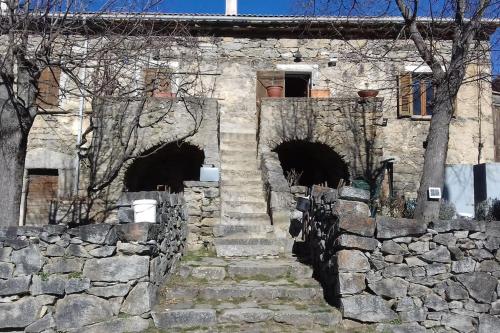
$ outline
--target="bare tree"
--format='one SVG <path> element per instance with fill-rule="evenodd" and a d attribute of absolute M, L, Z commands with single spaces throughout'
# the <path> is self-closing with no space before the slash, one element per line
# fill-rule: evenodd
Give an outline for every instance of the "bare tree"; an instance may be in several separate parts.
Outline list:
<path fill-rule="evenodd" d="M 387 0 L 386 2 L 350 0 L 343 1 L 317 0 L 313 1 L 304 1 L 307 15 L 330 14 L 342 16 L 349 20 L 365 17 L 385 17 L 393 27 L 387 26 L 386 30 L 397 41 L 407 39 L 412 41 L 423 64 L 429 67 L 432 72 L 433 97 L 430 103 L 432 107 L 432 117 L 426 143 L 423 170 L 419 186 L 415 218 L 427 220 L 438 219 L 440 202 L 427 199 L 429 186 L 443 188 L 445 167 L 447 156 L 450 124 L 455 110 L 454 102 L 460 87 L 467 80 L 491 80 L 491 73 L 480 73 L 474 77 L 467 77 L 466 73 L 468 65 L 480 61 L 490 61 L 489 57 L 491 49 L 480 42 L 490 35 L 492 26 L 499 25 L 492 20 L 498 17 L 500 9 L 497 1 L 483 0 L 474 1 L 462 0 L 449 0 L 437 2 L 414 0 Z M 370 56 L 373 61 L 382 60 L 388 52 L 379 57 Z M 399 21 L 386 17 L 400 15 L 403 19 Z M 448 46 L 443 48 L 443 41 L 449 42 Z M 399 27 L 399 31 L 394 31 L 394 26 Z M 341 38 L 341 32 L 335 31 L 340 36 Z M 386 61 L 395 60 L 385 58 Z"/>
<path fill-rule="evenodd" d="M 163 22 L 159 24 L 147 19 L 145 14 L 159 4 L 160 0 L 139 0 L 129 1 L 107 0 L 97 8 L 95 3 L 83 0 L 3 0 L 0 21 L 0 29 L 3 42 L 0 63 L 0 184 L 0 225 L 16 225 L 18 220 L 28 137 L 36 116 L 59 105 L 46 93 L 54 82 L 58 85 L 61 72 L 68 78 L 68 83 L 57 87 L 64 98 L 73 98 L 90 107 L 89 125 L 79 139 L 80 154 L 89 177 L 87 192 L 95 196 L 113 181 L 126 161 L 137 157 L 137 138 L 139 129 L 167 120 L 173 104 L 172 100 L 162 110 L 153 110 L 146 108 L 148 98 L 165 93 L 164 84 L 170 85 L 170 77 L 175 74 L 173 69 L 169 69 L 168 62 L 183 55 L 191 62 L 188 72 L 175 89 L 181 100 L 188 95 L 196 95 L 195 87 L 199 80 L 196 64 L 196 48 L 186 29 L 176 22 Z M 110 126 L 117 127 L 113 150 L 117 155 L 113 156 L 102 151 L 105 139 L 102 131 Z M 113 100 L 121 100 L 122 116 L 113 118 L 105 107 Z M 153 59 L 155 64 L 154 68 L 165 68 L 148 74 L 145 80 L 138 72 L 140 67 L 146 68 Z M 103 166 L 106 162 L 108 166 L 103 172 Z M 113 125 L 102 125 L 106 121 Z"/>

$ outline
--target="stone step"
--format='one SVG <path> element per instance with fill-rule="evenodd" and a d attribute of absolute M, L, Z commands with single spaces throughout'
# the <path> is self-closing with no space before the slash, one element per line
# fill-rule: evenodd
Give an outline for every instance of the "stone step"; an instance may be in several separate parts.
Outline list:
<path fill-rule="evenodd" d="M 222 167 L 220 168 L 224 169 L 225 165 L 228 164 L 240 163 L 242 164 L 251 163 L 257 165 L 257 156 L 252 154 L 234 154 L 230 153 L 228 154 L 221 154 L 221 159 Z"/>
<path fill-rule="evenodd" d="M 237 161 L 223 162 L 221 164 L 221 172 L 224 171 L 235 170 L 239 171 L 250 170 L 260 170 L 258 165 L 257 160 L 247 161 L 243 162 L 236 160 Z"/>
<path fill-rule="evenodd" d="M 251 174 L 246 177 L 243 175 L 225 175 L 224 172 L 221 176 L 221 181 L 227 181 L 225 182 L 229 184 L 232 182 L 251 182 L 249 183 L 255 182 L 256 185 L 258 181 L 262 183 L 262 179 L 260 175 L 251 175 Z"/>
<path fill-rule="evenodd" d="M 273 309 L 268 309 L 256 307 L 247 307 L 228 309 L 223 309 L 218 312 L 212 308 L 189 309 L 158 311 L 152 314 L 155 325 L 158 329 L 168 329 L 169 332 L 183 332 L 187 329 L 191 332 L 299 332 L 322 332 L 323 330 L 331 332 L 335 325 L 340 325 L 342 316 L 339 311 L 335 309 L 329 311 L 315 312 L 295 309 L 284 307 Z"/>
<path fill-rule="evenodd" d="M 252 154 L 256 155 L 257 153 L 257 145 L 255 141 L 255 140 L 251 141 L 247 141 L 249 142 L 241 141 L 228 141 L 221 143 L 220 148 L 221 154 L 224 154 L 230 152 L 234 152 L 234 151 L 247 154 Z"/>
<path fill-rule="evenodd" d="M 225 191 L 221 193 L 221 201 L 223 202 L 227 201 L 232 202 L 244 201 L 249 202 L 266 202 L 265 197 L 265 192 L 261 190 L 255 190 L 253 191 L 242 191 L 238 192 L 234 191 L 227 192 Z"/>
<path fill-rule="evenodd" d="M 257 159 L 257 153 L 256 149 L 254 150 L 241 150 L 234 149 L 230 150 L 221 150 L 221 159 L 225 161 L 229 158 L 229 159 L 234 158 L 232 159 L 252 158 Z"/>
<path fill-rule="evenodd" d="M 248 185 L 242 188 L 239 184 L 235 185 L 227 185 L 220 189 L 221 195 L 224 194 L 230 195 L 235 194 L 240 194 L 244 195 L 248 193 L 265 193 L 264 190 L 264 184 Z"/>
<path fill-rule="evenodd" d="M 260 224 L 267 225 L 271 225 L 270 218 L 267 213 L 250 213 L 232 212 L 223 213 L 221 217 L 223 224 L 242 225 L 256 225 Z"/>
<path fill-rule="evenodd" d="M 249 170 L 231 170 L 223 169 L 222 171 L 221 169 L 221 174 L 222 178 L 226 179 L 235 178 L 250 178 L 248 177 L 262 179 L 262 175 L 261 171 L 257 169 Z"/>
<path fill-rule="evenodd" d="M 324 301 L 323 296 L 323 291 L 320 286 L 308 287 L 300 287 L 292 284 L 284 285 L 263 285 L 261 281 L 250 281 L 246 284 L 241 284 L 230 280 L 228 281 L 205 281 L 203 285 L 199 283 L 190 285 L 180 285 L 164 290 L 164 296 L 166 300 L 173 300 L 180 304 L 194 300 L 200 304 L 209 303 L 215 305 L 220 302 L 237 301 L 241 303 L 252 301 L 260 304 L 273 303 L 277 301 L 290 301 L 311 304 L 317 304 L 321 305 Z M 192 282 L 190 279 L 186 281 Z"/>
<path fill-rule="evenodd" d="M 244 142 L 256 142 L 257 138 L 256 131 L 252 131 L 251 129 L 247 129 L 243 131 L 237 131 L 237 129 L 232 130 L 231 128 L 231 130 L 227 130 L 225 131 L 221 130 L 220 134 L 220 138 L 221 142 L 237 142 L 235 141 Z"/>
<path fill-rule="evenodd" d="M 259 202 L 237 201 L 223 201 L 221 204 L 221 210 L 225 213 L 231 212 L 252 213 L 267 213 L 267 203 L 263 200 Z"/>
<path fill-rule="evenodd" d="M 262 190 L 263 188 L 263 183 L 262 179 L 256 179 L 258 178 L 250 179 L 245 179 L 241 178 L 243 179 L 236 179 L 226 180 L 222 179 L 220 183 L 221 187 L 230 186 L 238 186 L 241 188 L 246 188 L 254 186 L 256 187 L 260 185 Z"/>
<path fill-rule="evenodd" d="M 250 238 L 242 237 L 240 238 L 216 238 L 214 241 L 217 256 L 222 257 L 242 257 L 265 256 L 275 256 L 285 252 L 283 245 L 275 239 L 263 238 Z"/>
<path fill-rule="evenodd" d="M 254 237 L 258 235 L 264 235 L 269 233 L 273 233 L 274 229 L 272 225 L 268 224 L 250 225 L 236 225 L 224 224 L 220 224 L 213 227 L 213 233 L 215 237 L 220 237 L 233 236 L 237 234 L 246 234 L 250 236 L 250 237 Z"/>

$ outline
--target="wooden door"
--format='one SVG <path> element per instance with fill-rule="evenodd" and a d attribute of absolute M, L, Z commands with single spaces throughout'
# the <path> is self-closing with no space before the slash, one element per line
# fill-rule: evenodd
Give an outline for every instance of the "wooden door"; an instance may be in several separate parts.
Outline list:
<path fill-rule="evenodd" d="M 26 199 L 26 210 L 25 225 L 44 225 L 49 224 L 51 211 L 51 202 L 57 198 L 58 186 L 58 169 L 33 169 L 28 171 L 28 181 Z"/>

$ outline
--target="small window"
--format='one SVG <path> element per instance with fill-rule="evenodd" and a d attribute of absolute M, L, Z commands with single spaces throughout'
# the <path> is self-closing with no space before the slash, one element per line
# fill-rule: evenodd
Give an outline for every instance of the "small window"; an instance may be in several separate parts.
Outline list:
<path fill-rule="evenodd" d="M 432 101 L 434 93 L 434 87 L 432 81 L 432 74 L 426 73 L 406 73 L 399 76 L 398 84 L 399 86 L 399 107 L 398 109 L 400 117 L 425 116 L 431 116 L 433 113 Z"/>
<path fill-rule="evenodd" d="M 46 67 L 42 72 L 38 80 L 37 86 L 38 90 L 37 100 L 37 104 L 40 108 L 48 110 L 56 108 L 59 106 L 59 98 L 60 84 L 59 86 L 61 72 L 60 68 L 56 67 Z"/>
<path fill-rule="evenodd" d="M 311 78 L 311 73 L 285 73 L 285 97 L 309 97 L 310 86 Z"/>
<path fill-rule="evenodd" d="M 147 68 L 144 73 L 145 81 L 146 94 L 151 97 L 171 97 L 173 96 L 171 88 L 171 79 L 170 74 L 167 70 L 158 68 Z"/>

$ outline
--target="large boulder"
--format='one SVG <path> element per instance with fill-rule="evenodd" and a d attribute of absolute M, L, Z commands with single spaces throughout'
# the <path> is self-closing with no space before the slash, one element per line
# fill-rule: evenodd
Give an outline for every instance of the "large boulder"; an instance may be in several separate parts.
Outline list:
<path fill-rule="evenodd" d="M 366 272 L 370 269 L 370 265 L 368 260 L 364 254 L 360 251 L 356 250 L 339 250 L 336 255 L 336 267 L 339 272 Z"/>
<path fill-rule="evenodd" d="M 357 249 L 367 251 L 374 251 L 378 247 L 379 243 L 376 239 L 367 237 L 363 237 L 354 235 L 346 234 L 341 234 L 335 241 L 335 246 L 342 247 L 340 248 Z"/>
<path fill-rule="evenodd" d="M 17 251 L 13 251 L 11 255 L 11 260 L 16 263 L 15 275 L 26 275 L 35 274 L 39 272 L 42 268 L 43 260 L 38 246 L 34 245 L 29 246 L 24 248 Z"/>
<path fill-rule="evenodd" d="M 472 298 L 479 302 L 486 303 L 491 303 L 493 299 L 494 292 L 496 291 L 497 285 L 497 279 L 493 277 L 487 273 L 481 272 L 475 272 L 456 276 L 457 280 L 464 285 L 467 290 Z"/>
<path fill-rule="evenodd" d="M 406 296 L 409 284 L 408 282 L 398 277 L 383 279 L 369 284 L 369 288 L 378 295 L 383 297 L 394 298 L 401 298 Z"/>
<path fill-rule="evenodd" d="M 16 295 L 20 294 L 24 294 L 29 291 L 29 287 L 31 276 L 18 276 L 20 277 L 11 278 L 4 280 L 0 280 L 0 296 Z"/>
<path fill-rule="evenodd" d="M 478 333 L 485 333 L 500 332 L 500 319 L 494 316 L 484 314 L 480 316 L 479 320 L 479 324 Z"/>
<path fill-rule="evenodd" d="M 363 236 L 372 237 L 374 236 L 376 224 L 374 219 L 369 217 L 355 214 L 344 214 L 339 216 L 338 227 L 341 232 L 346 232 L 355 234 Z"/>
<path fill-rule="evenodd" d="M 150 311 L 153 304 L 153 300 L 152 298 L 153 294 L 152 287 L 149 283 L 145 282 L 141 282 L 136 285 L 130 292 L 122 305 L 120 312 L 122 312 L 131 315 L 141 315 L 145 313 Z"/>

